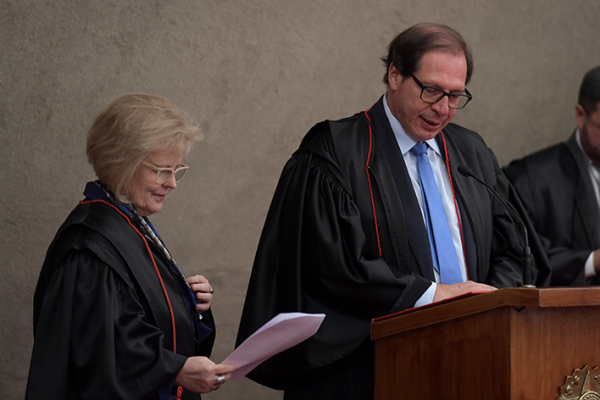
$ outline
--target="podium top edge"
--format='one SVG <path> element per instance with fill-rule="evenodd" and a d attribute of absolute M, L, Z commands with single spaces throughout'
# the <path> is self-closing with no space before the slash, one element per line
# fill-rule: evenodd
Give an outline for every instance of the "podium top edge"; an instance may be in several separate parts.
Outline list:
<path fill-rule="evenodd" d="M 565 307 L 588 306 L 600 306 L 600 287 L 554 287 L 552 288 L 506 288 L 484 293 L 471 293 L 422 307 L 410 309 L 373 319 L 372 323 L 371 336 L 373 340 L 395 333 L 399 333 L 413 329 L 483 312 L 502 307 Z"/>

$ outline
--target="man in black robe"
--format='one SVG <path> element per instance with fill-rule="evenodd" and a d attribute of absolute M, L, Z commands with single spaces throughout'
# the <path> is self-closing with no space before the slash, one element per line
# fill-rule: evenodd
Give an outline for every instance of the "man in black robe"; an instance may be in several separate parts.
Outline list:
<path fill-rule="evenodd" d="M 506 210 L 478 183 L 457 173 L 457 166 L 466 165 L 513 205 L 527 222 L 522 206 L 491 151 L 476 133 L 450 123 L 456 109 L 464 106 L 471 97 L 465 87 L 472 73 L 472 56 L 461 35 L 444 25 L 419 24 L 400 34 L 390 45 L 385 79 L 389 91 L 371 109 L 340 121 L 324 121 L 313 127 L 285 167 L 271 205 L 256 255 L 237 340 L 238 345 L 271 317 L 281 312 L 325 313 L 326 317 L 319 331 L 305 342 L 268 360 L 249 374 L 251 379 L 273 388 L 285 390 L 284 399 L 373 399 L 373 346 L 369 337 L 372 318 L 469 292 L 519 285 L 522 281 L 521 260 L 523 237 Z M 461 266 L 462 281 L 454 284 L 441 284 L 439 271 L 434 270 L 427 229 L 419 201 L 420 189 L 415 177 L 415 159 L 409 149 L 417 142 L 426 142 L 443 197 L 452 237 Z M 532 236 L 531 243 L 537 266 L 534 276 L 538 283 L 547 282 L 549 270 L 538 240 Z"/>
<path fill-rule="evenodd" d="M 583 286 L 600 283 L 600 211 L 600 65 L 587 72 L 580 86 L 578 102 L 575 108 L 577 128 L 567 141 L 548 147 L 513 162 L 503 170 L 519 194 L 540 238 L 545 245 L 552 270 L 552 278 L 551 285 L 562 286 Z"/>

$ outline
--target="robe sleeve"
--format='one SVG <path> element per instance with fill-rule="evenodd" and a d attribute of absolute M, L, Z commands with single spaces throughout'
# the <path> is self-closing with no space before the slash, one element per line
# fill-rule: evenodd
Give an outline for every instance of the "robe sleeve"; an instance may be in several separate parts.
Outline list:
<path fill-rule="evenodd" d="M 281 312 L 325 313 L 326 317 L 320 329 L 315 335 L 299 345 L 268 360 L 250 373 L 249 377 L 264 385 L 279 389 L 299 382 L 314 369 L 330 364 L 349 354 L 369 338 L 371 319 L 411 306 L 432 282 L 408 272 L 395 275 L 384 259 L 367 250 L 366 236 L 358 207 L 340 182 L 339 176 L 331 172 L 330 163 L 309 152 L 300 152 L 295 154 L 285 167 L 276 190 L 263 231 L 252 272 L 237 340 L 238 345 L 269 319 Z"/>
<path fill-rule="evenodd" d="M 525 160 L 518 163 L 514 163 L 503 169 L 515 188 L 526 210 L 529 217 L 537 227 L 547 226 L 551 229 L 558 229 L 557 224 L 547 221 L 561 221 L 558 226 L 573 228 L 570 221 L 561 222 L 565 219 L 572 218 L 570 214 L 566 217 L 560 216 L 562 210 L 557 212 L 555 208 L 548 208 L 548 204 L 552 204 L 552 197 L 548 195 L 549 199 L 544 199 L 544 194 L 539 192 L 534 195 L 532 189 L 541 187 L 539 183 L 536 184 L 532 182 L 529 165 Z M 544 233 L 544 229 L 538 229 L 537 234 L 545 249 L 552 271 L 551 286 L 586 286 L 585 264 L 592 250 L 590 249 L 583 250 L 554 243 Z M 539 179 L 544 183 L 546 179 Z"/>
<path fill-rule="evenodd" d="M 525 242 L 522 227 L 510 214 L 502 204 L 494 199 L 492 203 L 493 223 L 493 231 L 491 268 L 486 283 L 498 288 L 518 286 L 523 283 L 523 249 Z M 495 189 L 509 204 L 522 220 L 527 232 L 527 236 L 531 254 L 531 260 L 530 283 L 536 286 L 545 286 L 549 284 L 551 272 L 546 254 L 542 245 L 516 191 L 495 161 L 494 165 L 496 177 Z"/>
<path fill-rule="evenodd" d="M 162 347 L 163 335 L 158 328 L 148 323 L 142 306 L 132 291 L 112 269 L 89 251 L 74 251 L 68 255 L 54 273 L 49 281 L 39 307 L 38 317 L 35 326 L 35 339 L 26 399 L 99 398 L 132 400 L 137 399 L 158 398 L 158 392 L 171 384 L 187 359 Z"/>

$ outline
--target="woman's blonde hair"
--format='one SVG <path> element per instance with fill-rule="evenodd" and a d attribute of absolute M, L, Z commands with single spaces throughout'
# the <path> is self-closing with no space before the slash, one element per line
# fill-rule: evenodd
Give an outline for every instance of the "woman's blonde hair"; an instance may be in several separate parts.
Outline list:
<path fill-rule="evenodd" d="M 88 133 L 86 151 L 88 159 L 100 181 L 106 185 L 121 202 L 130 203 L 131 185 L 136 172 L 145 158 L 156 151 L 164 151 L 178 153 L 185 157 L 190 151 L 194 142 L 202 139 L 198 125 L 189 115 L 179 110 L 167 99 L 149 94 L 126 94 L 112 101 L 95 119 Z"/>

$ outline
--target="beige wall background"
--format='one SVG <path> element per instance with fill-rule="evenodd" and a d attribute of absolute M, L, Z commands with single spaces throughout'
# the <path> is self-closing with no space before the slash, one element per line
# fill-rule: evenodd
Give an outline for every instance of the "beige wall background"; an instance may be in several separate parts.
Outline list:
<path fill-rule="evenodd" d="M 575 126 L 574 111 L 579 84 L 585 71 L 600 64 L 600 3 L 596 0 L 545 1 L 539 0 L 465 0 L 453 2 L 438 0 L 325 0 L 305 1 L 283 0 L 130 0 L 60 1 L 42 0 L 0 0 L 0 392 L 5 400 L 23 398 L 32 344 L 32 297 L 45 252 L 59 226 L 80 198 L 85 183 L 95 177 L 85 157 L 85 135 L 96 113 L 113 98 L 127 92 L 149 92 L 169 98 L 200 121 L 206 137 L 189 156 L 190 173 L 153 221 L 186 274 L 202 273 L 209 278 L 216 291 L 213 306 L 219 328 L 213 360 L 220 363 L 233 348 L 249 274 L 262 225 L 282 167 L 308 129 L 319 120 L 341 118 L 370 107 L 384 92 L 381 60 L 392 37 L 412 24 L 423 21 L 445 23 L 461 31 L 474 50 L 475 74 L 469 87 L 475 98 L 454 120 L 480 133 L 504 165 L 512 159 L 567 138 Z M 246 380 L 228 383 L 205 399 L 281 399 L 282 394 Z"/>

